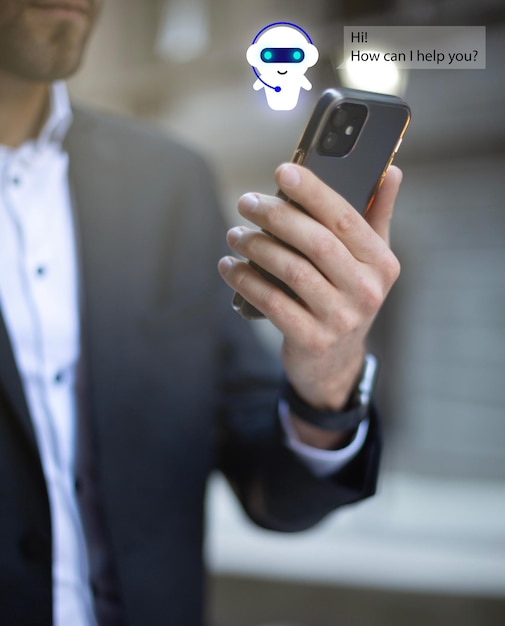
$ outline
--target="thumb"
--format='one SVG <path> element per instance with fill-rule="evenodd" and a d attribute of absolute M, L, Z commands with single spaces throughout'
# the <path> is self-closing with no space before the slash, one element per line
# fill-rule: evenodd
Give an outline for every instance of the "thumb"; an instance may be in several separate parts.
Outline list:
<path fill-rule="evenodd" d="M 394 205 L 398 192 L 402 178 L 402 171 L 397 167 L 392 165 L 388 170 L 384 179 L 371 206 L 366 214 L 365 219 L 377 234 L 389 245 L 389 239 L 390 223 L 393 213 Z"/>

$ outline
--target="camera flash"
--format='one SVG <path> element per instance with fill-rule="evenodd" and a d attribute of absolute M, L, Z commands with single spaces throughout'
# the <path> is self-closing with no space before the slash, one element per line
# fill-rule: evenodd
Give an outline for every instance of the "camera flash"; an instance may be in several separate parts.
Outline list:
<path fill-rule="evenodd" d="M 345 129 L 345 135 L 350 136 L 352 133 L 354 129 L 352 125 L 348 125 Z"/>

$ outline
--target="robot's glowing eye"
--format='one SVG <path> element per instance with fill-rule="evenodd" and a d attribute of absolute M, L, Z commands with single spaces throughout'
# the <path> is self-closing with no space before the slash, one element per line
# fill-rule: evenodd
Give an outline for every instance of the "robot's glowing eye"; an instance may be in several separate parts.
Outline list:
<path fill-rule="evenodd" d="M 304 58 L 304 53 L 302 49 L 296 48 L 265 48 L 261 51 L 260 56 L 261 60 L 266 63 L 300 63 Z"/>

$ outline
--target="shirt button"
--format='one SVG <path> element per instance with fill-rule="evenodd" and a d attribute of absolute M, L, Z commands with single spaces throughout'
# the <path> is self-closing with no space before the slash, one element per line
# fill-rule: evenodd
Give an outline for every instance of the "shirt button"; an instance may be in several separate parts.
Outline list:
<path fill-rule="evenodd" d="M 15 175 L 15 176 L 12 177 L 11 181 L 13 185 L 19 186 L 21 183 L 21 179 L 20 177 Z"/>
<path fill-rule="evenodd" d="M 42 276 L 44 276 L 46 272 L 46 268 L 43 266 L 38 266 L 36 269 L 36 274 L 41 277 Z"/>
<path fill-rule="evenodd" d="M 61 372 L 57 372 L 54 377 L 54 382 L 57 384 L 61 383 L 63 381 L 64 377 L 64 376 L 63 372 L 59 371 Z"/>

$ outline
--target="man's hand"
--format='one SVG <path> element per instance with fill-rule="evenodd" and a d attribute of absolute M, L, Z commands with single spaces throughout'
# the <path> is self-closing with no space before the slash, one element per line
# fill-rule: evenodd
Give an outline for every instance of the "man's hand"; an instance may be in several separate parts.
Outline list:
<path fill-rule="evenodd" d="M 395 200 L 401 180 L 401 170 L 391 166 L 372 206 L 364 219 L 350 204 L 306 169 L 292 164 L 283 164 L 275 171 L 278 187 L 292 200 L 305 208 L 306 214 L 279 198 L 255 193 L 244 194 L 239 201 L 238 208 L 241 215 L 260 227 L 262 231 L 239 227 L 231 229 L 228 234 L 228 244 L 238 254 L 253 261 L 288 285 L 300 298 L 296 301 L 266 280 L 248 264 L 232 257 L 221 258 L 219 269 L 226 282 L 266 316 L 284 334 L 282 357 L 286 375 L 301 397 L 316 408 L 339 410 L 343 407 L 363 365 L 365 338 L 374 319 L 400 271 L 399 262 L 389 247 L 389 227 Z M 302 256 L 284 246 L 279 239 L 301 252 Z"/>

